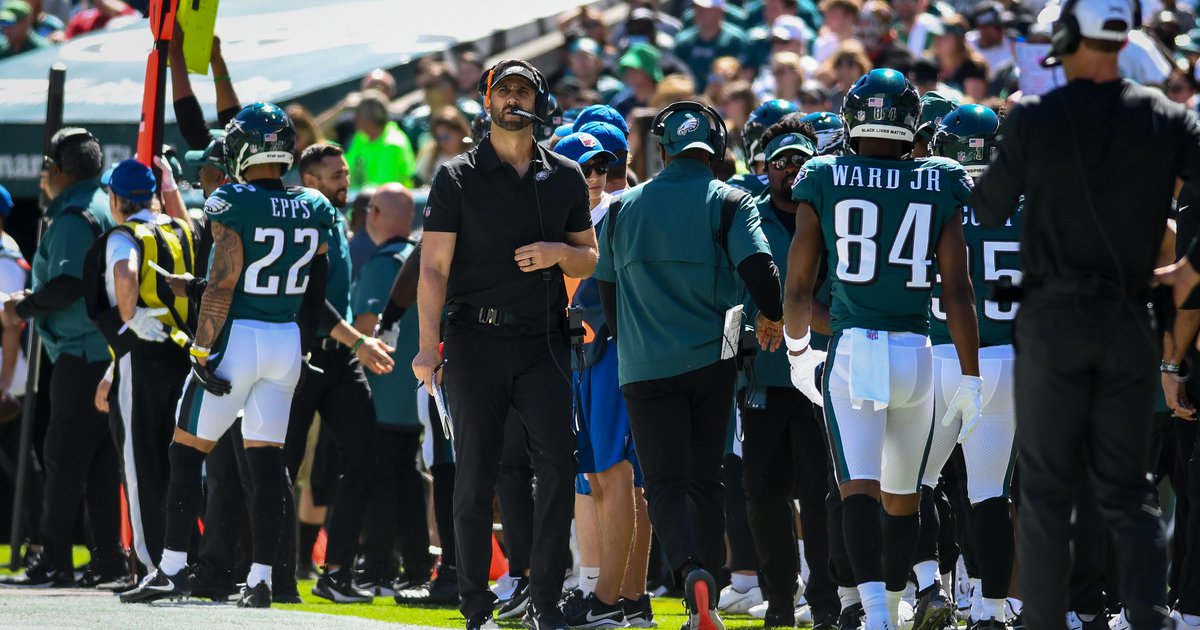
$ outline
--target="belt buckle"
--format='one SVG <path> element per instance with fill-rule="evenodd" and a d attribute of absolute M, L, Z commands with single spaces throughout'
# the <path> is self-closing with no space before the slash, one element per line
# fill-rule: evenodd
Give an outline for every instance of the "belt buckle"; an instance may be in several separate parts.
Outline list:
<path fill-rule="evenodd" d="M 500 324 L 498 311 L 492 307 L 487 309 L 480 309 L 479 316 L 479 322 L 481 323 L 499 327 Z"/>

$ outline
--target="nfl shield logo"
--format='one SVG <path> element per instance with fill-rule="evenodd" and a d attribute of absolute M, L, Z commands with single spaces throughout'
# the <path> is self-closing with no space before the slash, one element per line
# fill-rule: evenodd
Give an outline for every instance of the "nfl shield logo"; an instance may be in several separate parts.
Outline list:
<path fill-rule="evenodd" d="M 879 97 L 872 97 L 867 99 L 867 103 L 868 107 L 883 107 L 884 102 L 883 98 Z"/>
<path fill-rule="evenodd" d="M 870 340 L 878 340 L 879 336 L 878 331 L 874 330 L 867 330 L 867 338 Z"/>

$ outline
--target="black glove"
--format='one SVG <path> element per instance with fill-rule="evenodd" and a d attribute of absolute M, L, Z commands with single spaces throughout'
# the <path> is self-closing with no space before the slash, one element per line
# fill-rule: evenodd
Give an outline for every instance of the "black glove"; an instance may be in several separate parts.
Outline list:
<path fill-rule="evenodd" d="M 231 392 L 231 383 L 217 375 L 209 365 L 205 364 L 200 364 L 195 357 L 191 357 L 192 371 L 193 376 L 206 391 L 217 396 L 222 396 Z"/>

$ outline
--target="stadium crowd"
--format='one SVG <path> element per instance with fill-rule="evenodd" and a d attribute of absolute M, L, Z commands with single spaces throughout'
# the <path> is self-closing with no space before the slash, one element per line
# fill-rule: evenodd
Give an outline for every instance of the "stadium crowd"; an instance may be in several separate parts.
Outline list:
<path fill-rule="evenodd" d="M 534 489 L 539 448 L 514 401 L 495 449 L 495 524 L 508 571 L 494 578 L 486 616 L 463 609 L 469 629 L 535 612 L 531 568 L 552 555 L 565 568 L 560 621 L 533 619 L 529 627 L 654 627 L 653 598 L 686 594 L 695 630 L 715 628 L 694 598 L 695 568 L 713 579 L 712 609 L 764 619 L 765 627 L 885 628 L 872 611 L 886 605 L 895 626 L 1023 628 L 1012 538 L 1019 511 L 1021 461 L 1009 430 L 975 453 L 963 438 L 935 443 L 943 410 L 958 404 L 957 379 L 923 418 L 926 431 L 914 453 L 917 493 L 884 494 L 880 536 L 888 601 L 876 601 L 853 577 L 862 571 L 849 534 L 863 512 L 861 494 L 849 493 L 838 436 L 784 362 L 781 287 L 773 311 L 730 252 L 729 282 L 760 331 L 757 355 L 742 349 L 734 403 L 721 410 L 717 478 L 697 481 L 688 507 L 702 513 L 699 496 L 721 505 L 717 519 L 695 519 L 696 538 L 720 536 L 719 561 L 677 560 L 679 541 L 654 535 L 666 515 L 654 504 L 673 453 L 638 454 L 637 441 L 655 439 L 618 387 L 670 375 L 618 376 L 617 339 L 639 333 L 604 291 L 625 277 L 613 262 L 615 207 L 628 222 L 650 194 L 637 185 L 684 170 L 693 133 L 714 157 L 698 177 L 723 181 L 763 218 L 757 253 L 773 256 L 777 281 L 788 269 L 799 198 L 809 159 L 852 153 L 860 84 L 888 69 L 921 99 L 911 126 L 913 156 L 946 156 L 977 177 L 988 162 L 970 163 L 967 148 L 994 147 L 1005 112 L 1023 97 L 1019 46 L 1050 45 L 1060 6 L 1031 0 L 630 0 L 615 23 L 589 5 L 559 16 L 560 45 L 547 72 L 516 73 L 550 97 L 530 114 L 535 140 L 582 171 L 599 248 L 595 278 L 565 281 L 566 296 L 588 325 L 571 367 L 578 461 L 570 548 L 544 545 Z M 412 87 L 378 68 L 326 112 L 284 107 L 293 135 L 281 182 L 314 190 L 337 210 L 328 244 L 327 300 L 290 407 L 281 459 L 264 463 L 257 442 L 273 442 L 242 418 L 229 433 L 204 435 L 182 417 L 198 381 L 208 393 L 212 372 L 181 362 L 157 369 L 176 382 L 153 402 L 132 384 L 121 350 L 131 331 L 189 329 L 171 308 L 205 303 L 195 282 L 212 266 L 228 186 L 247 185 L 248 162 L 242 105 L 216 37 L 211 51 L 218 110 L 208 121 L 192 91 L 178 38 L 172 44 L 171 88 L 176 120 L 188 146 L 165 152 L 158 183 L 146 168 L 125 162 L 105 170 L 98 141 L 83 129 L 58 133 L 41 179 L 51 220 L 69 213 L 87 220 L 54 222 L 30 262 L 8 234 L 0 245 L 0 290 L 4 295 L 0 393 L 13 407 L 26 393 L 26 323 L 35 323 L 44 344 L 35 439 L 37 488 L 28 504 L 23 575 L 3 580 L 8 587 L 102 587 L 137 601 L 157 575 L 184 575 L 185 586 L 168 581 L 162 593 L 262 604 L 301 601 L 297 581 L 317 578 L 311 594 L 347 605 L 393 596 L 398 604 L 459 605 L 462 539 L 454 422 L 408 366 L 424 347 L 416 300 L 423 233 L 454 232 L 438 214 L 455 160 L 501 126 L 488 102 L 511 68 L 465 49 L 421 59 Z M 1167 599 L 1179 628 L 1200 628 L 1200 485 L 1194 406 L 1200 381 L 1180 377 L 1197 354 L 1178 326 L 1165 339 L 1162 386 L 1153 415 L 1129 420 L 1154 425 L 1149 474 L 1170 542 Z M 1145 0 L 1118 58 L 1122 75 L 1195 112 L 1199 87 L 1200 34 L 1192 7 L 1169 0 Z M 1103 504 L 1084 486 L 1075 498 L 1068 628 L 1139 628 L 1125 611 Z M 139 16 L 137 2 L 6 0 L 0 4 L 0 59 Z M 129 220 L 163 226 L 175 245 L 130 231 L 132 289 L 139 307 L 119 308 L 121 273 L 97 271 L 76 254 Z M 177 444 L 181 430 L 206 444 L 203 500 L 175 502 Z M 139 287 L 152 241 L 173 294 Z M 283 506 L 260 506 L 263 472 L 287 470 Z M 264 534 L 250 526 L 277 507 L 282 528 L 270 559 L 261 558 Z M 999 481 L 980 494 L 971 467 L 989 456 Z M 72 567 L 70 547 L 80 518 L 92 560 Z M 199 515 L 204 533 L 171 531 L 172 510 Z M 133 545 L 122 546 L 120 486 L 128 500 Z M 946 119 L 993 127 L 951 139 Z M 907 544 L 908 517 L 912 539 L 898 579 L 888 553 Z M 1176 203 L 1182 236 L 1190 200 L 1195 191 L 1184 185 Z M 247 576 L 269 586 L 265 601 L 241 592 Z M 207 211 L 186 207 L 180 188 L 201 190 Z M 829 340 L 829 312 L 822 332 L 814 306 L 812 348 Z M 683 100 L 713 108 L 703 116 L 672 108 Z M 1011 316 L 990 344 L 1011 347 Z M 118 323 L 103 320 L 104 288 Z M 13 204 L 0 187 L 0 218 Z M 988 288 L 975 284 L 982 316 Z M 705 288 L 708 268 L 688 284 Z M 714 143 L 719 118 L 728 132 Z"/>

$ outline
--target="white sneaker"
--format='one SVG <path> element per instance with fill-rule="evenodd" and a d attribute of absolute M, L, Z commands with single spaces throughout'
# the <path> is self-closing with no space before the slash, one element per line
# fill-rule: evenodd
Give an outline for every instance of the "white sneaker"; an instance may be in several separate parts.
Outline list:
<path fill-rule="evenodd" d="M 1067 612 L 1066 623 L 1068 630 L 1082 630 L 1083 622 L 1074 611 Z"/>
<path fill-rule="evenodd" d="M 1200 630 L 1200 624 L 1192 624 L 1187 622 L 1184 618 L 1182 613 L 1178 611 L 1173 611 L 1171 617 L 1171 618 L 1175 623 L 1176 630 Z"/>
<path fill-rule="evenodd" d="M 798 625 L 802 624 L 811 625 L 813 621 L 812 611 L 809 605 L 806 603 L 797 604 L 794 610 L 796 624 Z"/>
<path fill-rule="evenodd" d="M 960 555 L 954 571 L 954 588 L 953 592 L 955 599 L 957 608 L 961 610 L 970 608 L 972 595 L 972 591 L 969 579 L 963 558 Z"/>
<path fill-rule="evenodd" d="M 768 601 L 763 603 L 752 607 L 747 612 L 747 614 L 756 619 L 764 619 L 769 605 Z"/>
<path fill-rule="evenodd" d="M 490 589 L 493 594 L 497 597 L 497 602 L 502 603 L 508 601 L 515 595 L 517 586 L 520 578 L 509 575 L 502 575 Z"/>
<path fill-rule="evenodd" d="M 1121 613 L 1117 616 L 1112 618 L 1108 623 L 1110 630 L 1130 630 L 1132 627 L 1126 616 L 1126 610 L 1122 608 Z"/>
<path fill-rule="evenodd" d="M 915 610 L 912 604 L 903 599 L 899 603 L 898 607 L 897 622 L 898 620 L 897 628 L 908 628 L 913 626 L 915 614 Z"/>
<path fill-rule="evenodd" d="M 757 585 L 744 592 L 738 591 L 731 585 L 724 588 L 721 592 L 718 605 L 720 611 L 730 614 L 746 614 L 752 608 L 764 603 L 761 589 Z"/>

